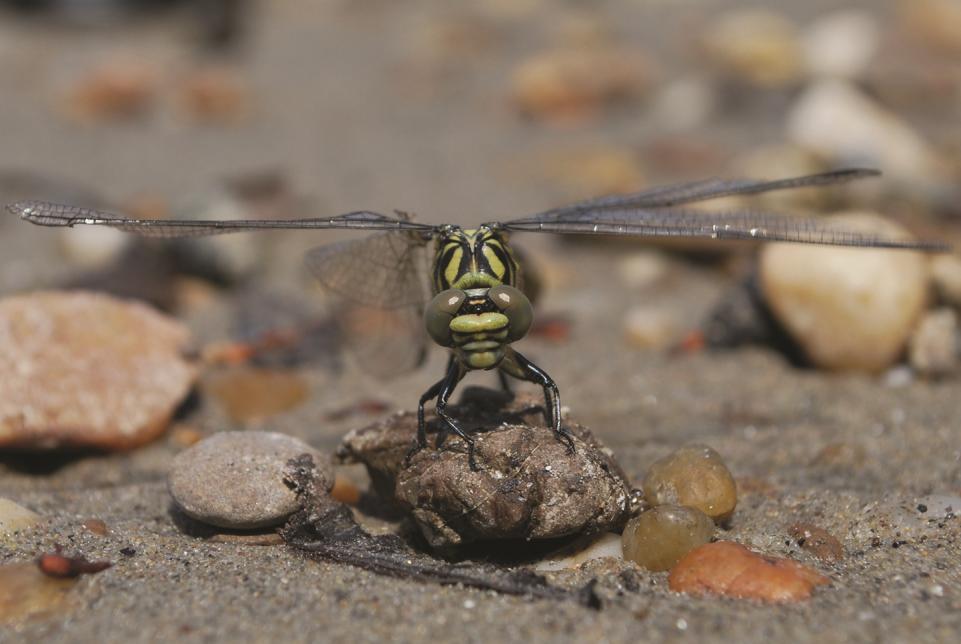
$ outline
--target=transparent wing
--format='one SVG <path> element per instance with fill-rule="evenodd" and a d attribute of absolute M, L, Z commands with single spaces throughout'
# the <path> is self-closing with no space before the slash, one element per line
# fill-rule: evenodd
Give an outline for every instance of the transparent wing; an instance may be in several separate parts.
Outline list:
<path fill-rule="evenodd" d="M 428 294 L 426 242 L 422 236 L 408 233 L 382 232 L 360 239 L 341 242 L 315 248 L 307 253 L 307 267 L 333 297 L 333 312 L 347 346 L 365 370 L 379 377 L 389 377 L 399 375 L 420 365 L 426 353 L 427 337 L 422 317 Z"/>
<path fill-rule="evenodd" d="M 880 176 L 880 172 L 874 169 L 852 168 L 784 179 L 765 181 L 742 179 L 711 179 L 687 183 L 656 187 L 636 193 L 605 196 L 591 199 L 547 211 L 539 214 L 563 214 L 586 210 L 640 208 L 654 208 L 681 205 L 728 196 L 756 194 L 784 190 L 844 183 L 864 178 Z"/>
<path fill-rule="evenodd" d="M 434 231 L 434 226 L 422 224 L 367 211 L 358 211 L 327 218 L 260 220 L 154 220 L 129 218 L 121 215 L 83 207 L 38 201 L 22 201 L 7 205 L 7 211 L 37 225 L 59 227 L 71 227 L 77 225 L 97 225 L 110 227 L 144 236 L 167 238 L 204 236 L 228 233 L 275 229 L 337 229 Z"/>
<path fill-rule="evenodd" d="M 751 210 L 711 212 L 681 208 L 677 205 L 737 194 L 755 194 L 768 191 L 834 183 L 877 174 L 867 170 L 847 170 L 775 181 L 708 181 L 654 189 L 634 195 L 607 197 L 499 223 L 503 229 L 515 231 L 635 236 L 644 237 L 682 237 L 712 239 L 741 239 L 884 248 L 901 248 L 938 251 L 947 249 L 947 245 L 939 242 L 915 241 L 877 236 L 848 230 L 826 221 Z"/>

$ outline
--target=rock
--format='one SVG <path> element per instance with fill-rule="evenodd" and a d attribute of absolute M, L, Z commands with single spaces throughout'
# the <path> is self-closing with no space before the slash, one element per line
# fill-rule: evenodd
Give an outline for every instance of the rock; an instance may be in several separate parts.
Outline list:
<path fill-rule="evenodd" d="M 784 143 L 776 143 L 751 148 L 740 154 L 734 159 L 734 167 L 737 175 L 747 177 L 788 177 L 812 174 L 825 170 L 817 157 L 807 150 L 795 145 Z M 753 195 L 748 199 L 736 200 L 748 207 L 790 210 L 807 209 L 824 209 L 831 206 L 839 191 L 831 190 L 803 189 L 775 191 Z"/>
<path fill-rule="evenodd" d="M 802 55 L 795 27 L 784 15 L 765 9 L 747 9 L 730 12 L 722 16 L 714 23 L 704 39 L 704 49 L 711 62 L 740 81 L 763 87 L 780 87 L 799 81 L 802 69 Z"/>
<path fill-rule="evenodd" d="M 224 408 L 231 420 L 236 423 L 254 423 L 295 408 L 302 404 L 308 397 L 307 383 L 301 375 L 287 371 L 247 367 L 240 367 L 213 373 L 203 379 L 203 390 L 216 398 Z"/>
<path fill-rule="evenodd" d="M 709 542 L 714 534 L 715 526 L 711 518 L 697 509 L 669 504 L 657 506 L 631 519 L 628 523 L 622 535 L 624 557 L 651 571 L 665 571 L 674 567 L 681 558 L 694 548 Z"/>
<path fill-rule="evenodd" d="M 41 519 L 40 515 L 33 512 L 6 498 L 0 498 L 0 535 L 4 536 L 8 536 L 37 524 Z"/>
<path fill-rule="evenodd" d="M 538 176 L 543 176 L 556 185 L 557 189 L 575 200 L 604 194 L 625 193 L 637 190 L 644 184 L 644 175 L 636 152 L 630 149 L 615 147 L 591 146 L 577 146 L 551 150 L 542 154 L 537 154 L 533 162 Z"/>
<path fill-rule="evenodd" d="M 98 536 L 107 536 L 110 532 L 108 525 L 101 519 L 92 518 L 84 521 L 81 525 L 89 532 Z"/>
<path fill-rule="evenodd" d="M 196 368 L 181 355 L 190 335 L 185 326 L 139 303 L 88 292 L 37 292 L 0 299 L 0 388 L 0 446 L 42 448 L 81 446 L 108 449 L 130 449 L 152 440 L 166 428 L 176 408 L 188 393 L 196 377 Z"/>
<path fill-rule="evenodd" d="M 168 477 L 169 490 L 179 508 L 188 516 L 199 521 L 224 528 L 251 529 L 278 525 L 299 508 L 296 495 L 283 481 L 284 469 L 288 460 L 305 453 L 314 457 L 318 479 L 328 492 L 334 481 L 327 457 L 298 439 L 279 433 L 249 431 L 217 433 L 174 457 Z"/>
<path fill-rule="evenodd" d="M 555 121 L 580 120 L 611 104 L 631 100 L 644 92 L 650 81 L 650 64 L 637 52 L 601 47 L 572 47 L 538 53 L 524 61 L 514 70 L 511 81 L 513 101 L 522 113 L 533 118 Z"/>
<path fill-rule="evenodd" d="M 92 71 L 78 82 L 65 103 L 68 113 L 74 118 L 83 122 L 95 122 L 136 118 L 145 116 L 156 99 L 158 82 L 156 71 L 147 65 L 136 62 L 136 56 L 124 57 L 111 61 Z"/>
<path fill-rule="evenodd" d="M 923 375 L 936 377 L 950 374 L 958 368 L 960 351 L 959 346 L 959 332 L 957 316 L 954 310 L 947 308 L 939 308 L 925 313 L 909 340 L 908 347 L 909 364 L 918 372 Z"/>
<path fill-rule="evenodd" d="M 653 348 L 663 348 L 672 344 L 679 334 L 679 324 L 672 314 L 662 308 L 657 308 L 645 305 L 639 305 L 629 310 L 625 316 L 624 327 L 625 337 L 631 346 L 644 349 Z"/>
<path fill-rule="evenodd" d="M 855 9 L 847 9 L 822 15 L 803 32 L 802 45 L 807 70 L 810 75 L 855 79 L 862 76 L 878 51 L 880 36 L 880 28 L 876 16 L 868 11 Z"/>
<path fill-rule="evenodd" d="M 734 479 L 718 453 L 709 447 L 695 444 L 683 447 L 651 465 L 644 479 L 643 486 L 645 498 L 653 507 L 667 504 L 687 506 L 699 510 L 717 522 L 722 522 L 733 514 L 737 501 L 737 493 Z"/>
<path fill-rule="evenodd" d="M 14 563 L 0 566 L 0 624 L 7 626 L 15 626 L 29 619 L 34 619 L 62 614 L 66 605 L 67 592 L 76 584 L 76 579 L 66 579 L 54 578 L 44 574 L 35 563 Z"/>
<path fill-rule="evenodd" d="M 928 494 L 917 499 L 916 510 L 926 519 L 943 519 L 961 515 L 961 497 L 949 494 Z"/>
<path fill-rule="evenodd" d="M 184 113 L 197 122 L 212 124 L 232 124 L 242 120 L 249 112 L 249 92 L 243 78 L 233 70 L 226 67 L 210 66 L 192 71 L 183 83 L 180 99 Z"/>
<path fill-rule="evenodd" d="M 61 231 L 60 244 L 66 258 L 81 268 L 88 269 L 103 269 L 118 259 L 130 243 L 131 237 L 119 230 L 105 227 L 93 226 L 79 226 L 71 229 Z"/>
<path fill-rule="evenodd" d="M 920 134 L 896 115 L 883 108 L 850 83 L 834 79 L 825 79 L 809 85 L 787 115 L 787 135 L 790 141 L 834 164 L 851 164 L 883 168 L 886 174 L 901 183 L 928 186 L 940 173 L 934 152 Z"/>
<path fill-rule="evenodd" d="M 670 268 L 667 261 L 661 253 L 654 251 L 638 251 L 620 260 L 617 265 L 617 272 L 623 284 L 631 289 L 639 290 L 649 288 L 657 284 L 669 275 Z"/>
<path fill-rule="evenodd" d="M 336 500 L 349 505 L 357 505 L 361 498 L 361 494 L 360 490 L 354 482 L 344 476 L 336 474 L 333 486 L 330 492 L 330 496 Z"/>
<path fill-rule="evenodd" d="M 789 533 L 796 541 L 797 545 L 817 558 L 829 562 L 838 562 L 844 557 L 844 549 L 839 540 L 827 531 L 811 524 L 805 523 L 796 523 L 789 527 Z"/>
<path fill-rule="evenodd" d="M 933 256 L 930 263 L 932 281 L 940 301 L 961 310 L 961 257 L 953 254 L 944 253 Z"/>
<path fill-rule="evenodd" d="M 899 9 L 903 19 L 909 29 L 921 43 L 946 54 L 961 54 L 961 0 L 899 0 Z"/>
<path fill-rule="evenodd" d="M 690 552 L 671 570 L 668 581 L 672 591 L 698 595 L 709 594 L 779 603 L 795 602 L 809 598 L 814 588 L 829 583 L 829 579 L 809 568 L 791 560 L 760 555 L 736 543 L 723 541 L 702 545 Z"/>
<path fill-rule="evenodd" d="M 898 359 L 926 304 L 928 275 L 927 258 L 921 253 L 909 251 L 771 244 L 762 248 L 759 268 L 761 290 L 769 307 L 779 322 L 800 346 L 809 360 L 816 366 L 838 370 L 881 371 Z M 830 218 L 831 223 L 845 229 L 894 237 L 906 237 L 906 232 L 896 224 L 870 213 L 849 213 Z"/>
<path fill-rule="evenodd" d="M 651 110 L 652 117 L 659 131 L 684 132 L 695 130 L 705 124 L 711 117 L 717 107 L 718 100 L 715 89 L 705 80 L 694 77 L 671 80 L 662 87 L 654 98 Z"/>
<path fill-rule="evenodd" d="M 607 557 L 621 559 L 623 556 L 620 536 L 609 532 L 590 540 L 586 547 L 578 541 L 580 547 L 571 552 L 571 548 L 566 548 L 540 561 L 533 566 L 535 570 L 543 572 L 576 568 L 588 561 Z"/>
<path fill-rule="evenodd" d="M 469 387 L 459 405 L 447 408 L 474 437 L 478 472 L 469 469 L 464 441 L 451 436 L 439 449 L 431 447 L 420 450 L 405 464 L 405 457 L 416 436 L 416 413 L 404 412 L 347 435 L 337 453 L 343 462 L 363 462 L 379 495 L 394 500 L 412 516 L 432 547 L 445 547 L 477 540 L 502 539 L 548 539 L 578 534 L 587 535 L 621 528 L 630 511 L 630 486 L 609 452 L 583 426 L 564 421 L 573 434 L 576 448 L 572 455 L 543 423 L 540 397 L 519 397 L 509 405 L 502 393 Z M 428 418 L 428 430 L 435 433 L 442 428 L 433 413 Z"/>

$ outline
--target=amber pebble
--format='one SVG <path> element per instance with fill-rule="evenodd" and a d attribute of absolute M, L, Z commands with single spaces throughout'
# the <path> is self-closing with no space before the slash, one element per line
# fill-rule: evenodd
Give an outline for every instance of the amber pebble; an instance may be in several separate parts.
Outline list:
<path fill-rule="evenodd" d="M 88 531 L 99 536 L 105 536 L 109 533 L 109 529 L 106 523 L 102 520 L 93 518 L 85 520 L 82 525 Z"/>
<path fill-rule="evenodd" d="M 662 571 L 669 570 L 685 555 L 694 548 L 709 542 L 713 535 L 715 527 L 711 518 L 697 509 L 675 505 L 662 505 L 651 509 L 630 520 L 626 526 L 622 536 L 622 544 L 624 557 L 652 571 Z"/>
<path fill-rule="evenodd" d="M 789 532 L 799 546 L 817 558 L 826 561 L 838 561 L 843 558 L 844 554 L 843 546 L 838 539 L 825 530 L 811 524 L 803 523 L 796 523 L 789 527 Z"/>
<path fill-rule="evenodd" d="M 828 584 L 830 580 L 817 572 L 792 560 L 760 555 L 734 542 L 721 541 L 700 546 L 688 553 L 671 571 L 669 577 L 669 588 L 674 591 L 699 595 L 710 594 L 780 603 L 793 602 L 808 598 L 816 586 Z"/>
<path fill-rule="evenodd" d="M 334 483 L 330 493 L 331 497 L 343 503 L 350 505 L 355 505 L 359 502 L 361 495 L 359 488 L 349 479 L 341 475 L 335 475 Z"/>
<path fill-rule="evenodd" d="M 737 493 L 734 479 L 718 453 L 709 447 L 702 445 L 690 445 L 681 448 L 668 456 L 657 461 L 650 467 L 643 483 L 645 499 L 653 506 L 672 504 L 687 506 L 700 510 L 715 521 L 722 521 L 730 517 L 736 507 Z"/>
<path fill-rule="evenodd" d="M 204 381 L 204 390 L 217 398 L 233 421 L 239 423 L 255 422 L 297 407 L 307 399 L 308 389 L 305 381 L 299 374 L 273 370 L 243 367 L 227 370 L 207 377 Z"/>

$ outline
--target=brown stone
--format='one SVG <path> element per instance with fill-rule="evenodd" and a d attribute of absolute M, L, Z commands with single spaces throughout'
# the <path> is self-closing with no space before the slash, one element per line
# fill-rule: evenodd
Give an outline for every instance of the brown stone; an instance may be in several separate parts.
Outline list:
<path fill-rule="evenodd" d="M 38 292 L 5 298 L 0 303 L 0 389 L 0 446 L 43 448 L 82 446 L 109 449 L 129 449 L 150 441 L 166 428 L 173 413 L 192 387 L 196 374 L 195 367 L 180 354 L 190 338 L 186 326 L 139 303 L 88 292 Z"/>
<path fill-rule="evenodd" d="M 789 603 L 809 598 L 815 586 L 827 584 L 831 581 L 817 572 L 792 560 L 761 555 L 733 542 L 721 541 L 700 546 L 689 553 L 670 571 L 669 586 L 672 591 L 699 595 L 708 594 L 776 603 Z"/>

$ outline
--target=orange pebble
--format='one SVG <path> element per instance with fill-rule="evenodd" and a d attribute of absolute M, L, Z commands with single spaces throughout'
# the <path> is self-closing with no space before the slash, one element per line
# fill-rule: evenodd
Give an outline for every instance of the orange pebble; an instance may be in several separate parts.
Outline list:
<path fill-rule="evenodd" d="M 830 583 L 828 578 L 807 567 L 788 559 L 765 556 L 754 552 L 735 542 L 720 541 L 700 546 L 689 553 L 670 571 L 669 582 L 670 590 L 698 595 L 708 594 L 781 603 L 794 602 L 809 598 L 814 587 Z"/>

